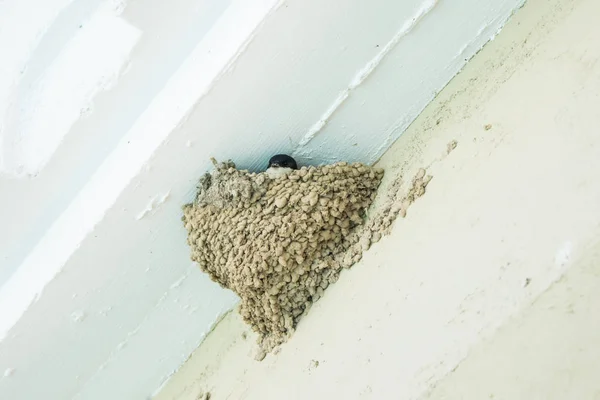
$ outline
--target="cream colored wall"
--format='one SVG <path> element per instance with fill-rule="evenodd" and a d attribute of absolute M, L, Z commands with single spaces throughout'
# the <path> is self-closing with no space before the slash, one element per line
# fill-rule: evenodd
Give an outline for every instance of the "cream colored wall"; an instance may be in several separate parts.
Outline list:
<path fill-rule="evenodd" d="M 498 122 L 507 134 L 504 139 L 512 143 L 498 147 L 514 150 L 512 161 L 519 167 L 512 169 L 514 181 L 528 180 L 518 204 L 504 204 L 518 214 L 519 209 L 528 210 L 520 219 L 512 217 L 514 234 L 522 238 L 521 248 L 508 254 L 513 259 L 520 260 L 521 276 L 532 279 L 523 291 L 537 291 L 528 287 L 540 284 L 529 272 L 538 261 L 542 281 L 557 268 L 563 271 L 539 296 L 533 296 L 509 319 L 500 324 L 498 330 L 472 346 L 466 358 L 449 374 L 439 381 L 423 399 L 433 400 L 452 399 L 600 399 L 600 317 L 600 193 L 600 139 L 598 128 L 600 124 L 600 29 L 595 17 L 600 15 L 600 4 L 594 0 L 534 2 L 519 19 L 525 24 L 536 19 L 538 23 L 530 34 L 524 35 L 526 27 L 515 27 L 514 38 L 522 37 L 522 48 L 506 59 L 506 64 L 519 63 L 512 78 L 502 83 L 512 68 L 505 66 L 505 73 L 490 74 L 499 83 L 496 94 L 480 113 Z M 500 180 L 498 187 L 504 191 L 515 187 Z M 507 291 L 506 302 L 514 301 L 514 295 Z M 554 254 L 549 247 L 563 241 Z M 531 221 L 532 215 L 539 215 L 539 221 Z M 537 251 L 543 256 L 536 260 Z"/>

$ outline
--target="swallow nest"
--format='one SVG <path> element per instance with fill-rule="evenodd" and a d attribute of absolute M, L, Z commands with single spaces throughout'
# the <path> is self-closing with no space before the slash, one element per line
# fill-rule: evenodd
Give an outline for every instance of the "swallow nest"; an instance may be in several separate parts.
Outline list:
<path fill-rule="evenodd" d="M 383 170 L 357 163 L 350 165 L 344 162 L 318 167 L 304 167 L 272 180 L 266 173 L 250 173 L 244 170 L 237 170 L 233 162 L 217 163 L 213 160 L 217 168 L 201 177 L 198 194 L 194 202 L 185 206 L 183 220 L 188 233 L 188 242 L 192 251 L 191 257 L 212 280 L 233 291 L 241 298 L 239 310 L 243 318 L 259 335 L 259 343 L 266 353 L 286 340 L 293 332 L 300 319 L 323 294 L 330 284 L 335 283 L 342 269 L 350 267 L 361 259 L 362 253 L 386 231 L 398 214 L 404 215 L 409 204 L 423 193 L 429 178 L 422 169 L 417 175 L 409 192 L 401 200 L 397 200 L 398 184 L 392 184 L 393 194 L 376 218 L 370 218 L 366 224 L 366 212 L 374 200 L 383 175 Z"/>

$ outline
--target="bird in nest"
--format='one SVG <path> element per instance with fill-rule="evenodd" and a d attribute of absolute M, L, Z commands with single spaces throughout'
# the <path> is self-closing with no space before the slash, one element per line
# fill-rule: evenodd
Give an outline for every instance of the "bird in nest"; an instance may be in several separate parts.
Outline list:
<path fill-rule="evenodd" d="M 284 154 L 277 154 L 272 157 L 269 161 L 268 166 L 266 173 L 271 179 L 276 179 L 280 177 L 288 174 L 294 170 L 297 170 L 298 168 L 296 161 L 291 156 Z"/>

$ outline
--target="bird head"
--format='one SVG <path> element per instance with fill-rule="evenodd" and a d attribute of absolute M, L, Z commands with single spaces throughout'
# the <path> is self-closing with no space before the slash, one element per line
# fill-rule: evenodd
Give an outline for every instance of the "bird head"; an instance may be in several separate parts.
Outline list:
<path fill-rule="evenodd" d="M 283 154 L 273 155 L 269 161 L 268 168 L 289 168 L 294 170 L 298 169 L 296 161 L 290 156 Z"/>

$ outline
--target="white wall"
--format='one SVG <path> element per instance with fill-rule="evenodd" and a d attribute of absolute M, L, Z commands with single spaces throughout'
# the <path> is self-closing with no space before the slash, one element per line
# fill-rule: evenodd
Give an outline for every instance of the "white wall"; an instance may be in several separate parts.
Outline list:
<path fill-rule="evenodd" d="M 123 2 L 91 0 L 6 0 L 0 4 L 0 47 L 7 50 L 0 71 L 0 261 L 0 371 L 8 371 L 0 383 L 0 398 L 21 399 L 39 398 L 126 399 L 147 397 L 185 360 L 217 318 L 234 304 L 235 297 L 214 285 L 190 263 L 180 220 L 180 206 L 192 198 L 197 178 L 210 166 L 209 157 L 235 159 L 239 166 L 259 170 L 271 154 L 282 151 L 314 163 L 344 160 L 374 162 L 472 55 L 495 34 L 522 0 L 408 1 L 342 2 L 260 0 L 248 5 L 241 1 L 192 0 Z"/>

